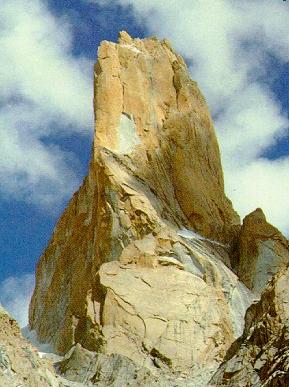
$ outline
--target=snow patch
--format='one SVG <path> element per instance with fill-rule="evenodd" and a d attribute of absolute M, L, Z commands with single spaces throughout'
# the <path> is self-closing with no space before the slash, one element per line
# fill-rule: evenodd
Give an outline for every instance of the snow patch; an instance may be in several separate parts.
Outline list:
<path fill-rule="evenodd" d="M 184 238 L 188 239 L 192 239 L 205 240 L 205 238 L 199 234 L 193 231 L 186 229 L 182 229 L 178 231 L 178 235 Z"/>
<path fill-rule="evenodd" d="M 134 116 L 129 116 L 128 114 L 122 113 L 120 119 L 119 132 L 118 130 L 119 136 L 119 153 L 123 154 L 127 154 L 131 153 L 134 149 L 136 145 L 140 144 L 140 140 L 137 134 L 136 127 L 133 117 Z"/>
<path fill-rule="evenodd" d="M 187 239 L 194 240 L 194 239 L 207 241 L 221 246 L 226 247 L 226 246 L 216 241 L 206 238 L 199 234 L 191 230 L 185 229 L 185 228 L 178 231 L 178 235 L 182 237 Z"/>
<path fill-rule="evenodd" d="M 142 52 L 134 46 L 127 44 L 122 44 L 122 47 L 125 47 L 136 53 L 138 53 L 138 54 Z"/>

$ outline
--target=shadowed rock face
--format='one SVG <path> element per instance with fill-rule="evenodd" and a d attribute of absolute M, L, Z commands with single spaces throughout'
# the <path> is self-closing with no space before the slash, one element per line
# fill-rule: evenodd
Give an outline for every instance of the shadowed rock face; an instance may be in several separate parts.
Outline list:
<path fill-rule="evenodd" d="M 240 234 L 238 245 L 239 253 L 239 260 L 237 270 L 239 277 L 246 285 L 250 289 L 257 293 L 261 292 L 276 272 L 289 263 L 289 247 L 288 240 L 283 236 L 279 230 L 267 222 L 264 214 L 261 209 L 257 209 L 244 218 Z"/>
<path fill-rule="evenodd" d="M 272 387 L 289 385 L 289 311 L 288 307 L 289 297 L 289 268 L 280 271 L 273 279 L 263 292 L 260 301 L 252 305 L 248 310 L 246 314 L 246 320 L 244 333 L 240 340 L 233 345 L 227 356 L 228 359 L 221 365 L 218 371 L 211 380 L 212 385 L 221 386 L 268 386 Z"/>
<path fill-rule="evenodd" d="M 85 379 L 80 369 L 74 374 L 69 368 L 78 356 L 95 360 L 98 365 L 91 374 L 90 384 L 106 383 L 104 375 L 107 366 L 113 378 L 128 365 L 131 374 L 157 382 L 160 373 L 190 379 L 195 387 L 206 385 L 232 344 L 243 333 L 243 317 L 253 298 L 252 294 L 231 269 L 231 262 L 238 263 L 245 282 L 254 290 L 263 274 L 252 268 L 252 276 L 246 281 L 246 263 L 257 250 L 261 263 L 263 252 L 249 247 L 259 243 L 259 227 L 248 244 L 251 220 L 267 230 L 269 226 L 258 213 L 245 220 L 239 240 L 239 219 L 225 195 L 219 151 L 213 126 L 206 104 L 195 82 L 190 80 L 184 60 L 172 50 L 168 42 L 155 39 L 133 39 L 125 33 L 121 33 L 119 43 L 103 42 L 98 50 L 98 59 L 95 69 L 95 133 L 93 151 L 89 172 L 78 192 L 74 195 L 60 219 L 49 243 L 37 266 L 35 290 L 30 305 L 29 318 L 30 328 L 36 330 L 39 340 L 51 343 L 57 353 L 63 354 L 72 349 L 76 350 L 58 367 L 62 372 L 81 382 Z M 239 262 L 231 253 L 232 243 L 238 246 Z M 266 238 L 270 243 L 275 239 L 267 233 Z"/>

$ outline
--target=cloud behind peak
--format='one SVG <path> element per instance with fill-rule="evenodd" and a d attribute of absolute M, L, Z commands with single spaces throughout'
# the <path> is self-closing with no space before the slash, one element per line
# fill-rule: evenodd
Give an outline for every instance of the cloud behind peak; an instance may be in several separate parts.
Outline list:
<path fill-rule="evenodd" d="M 34 201 L 38 206 L 58 203 L 76 188 L 79 178 L 68 163 L 69 155 L 58 146 L 47 145 L 43 139 L 55 134 L 68 137 L 73 132 L 86 136 L 92 129 L 93 120 L 92 105 L 92 63 L 84 57 L 73 57 L 72 52 L 73 35 L 67 19 L 55 17 L 49 10 L 45 2 L 38 0 L 29 0 L 25 2 L 18 0 L 4 0 L 1 2 L 0 25 L 1 34 L 0 41 L 0 86 L 0 170 L 3 177 L 1 187 L 2 196 L 8 193 L 16 199 Z"/>

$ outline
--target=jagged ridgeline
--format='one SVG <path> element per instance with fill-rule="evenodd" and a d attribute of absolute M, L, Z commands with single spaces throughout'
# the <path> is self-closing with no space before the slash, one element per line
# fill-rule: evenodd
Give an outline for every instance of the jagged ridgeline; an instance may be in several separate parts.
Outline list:
<path fill-rule="evenodd" d="M 102 41 L 95 66 L 94 91 L 95 130 L 93 152 L 88 174 L 79 190 L 72 198 L 57 225 L 48 246 L 37 265 L 35 290 L 30 304 L 29 319 L 30 329 L 36 331 L 39 341 L 49 343 L 57 354 L 66 356 L 57 366 L 58 372 L 70 379 L 87 385 L 112 386 L 198 386 L 217 385 L 246 386 L 277 385 L 278 372 L 287 372 L 288 360 L 286 345 L 279 348 L 273 339 L 288 336 L 285 305 L 289 300 L 285 284 L 289 282 L 286 267 L 289 261 L 288 241 L 273 226 L 269 225 L 260 209 L 249 215 L 241 227 L 239 218 L 225 194 L 219 149 L 212 121 L 205 101 L 196 83 L 190 79 L 184 60 L 174 52 L 169 43 L 155 38 L 133 39 L 123 31 L 117 43 Z M 267 343 L 259 339 L 272 322 L 276 329 Z M 265 288 L 264 295 L 248 310 L 244 332 L 244 317 L 247 309 Z M 275 304 L 268 312 L 272 317 L 263 317 L 270 302 Z M 283 358 L 273 370 L 273 357 Z M 277 277 L 267 286 L 273 275 L 278 272 Z M 255 327 L 260 318 L 263 328 Z M 256 338 L 248 336 L 253 329 Z M 286 384 L 286 375 L 282 380 Z"/>

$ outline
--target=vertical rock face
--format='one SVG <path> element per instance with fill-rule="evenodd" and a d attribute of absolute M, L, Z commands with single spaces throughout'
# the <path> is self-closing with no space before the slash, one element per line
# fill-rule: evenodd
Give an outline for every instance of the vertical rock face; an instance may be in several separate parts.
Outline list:
<path fill-rule="evenodd" d="M 98 51 L 98 61 L 95 67 L 95 110 L 96 120 L 94 161 L 98 162 L 100 147 L 105 147 L 124 160 L 133 173 L 145 180 L 147 186 L 154 191 L 161 200 L 165 201 L 173 213 L 181 222 L 210 238 L 228 241 L 232 235 L 232 225 L 239 224 L 239 219 L 225 195 L 222 171 L 218 146 L 211 118 L 204 100 L 195 82 L 189 78 L 187 68 L 182 58 L 173 52 L 168 42 L 155 39 L 134 40 L 125 33 L 121 33 L 119 44 L 103 42 Z"/>
<path fill-rule="evenodd" d="M 241 230 L 239 240 L 239 259 L 237 271 L 240 278 L 246 285 L 246 286 L 259 294 L 265 287 L 275 273 L 283 267 L 289 264 L 289 244 L 286 238 L 273 226 L 268 223 L 261 209 L 257 209 L 253 212 L 245 217 Z"/>
<path fill-rule="evenodd" d="M 238 239 L 239 219 L 225 195 L 219 151 L 211 119 L 205 102 L 195 82 L 190 80 L 184 60 L 172 50 L 168 42 L 155 39 L 133 39 L 125 33 L 121 33 L 119 43 L 103 42 L 99 48 L 98 61 L 95 67 L 95 132 L 93 153 L 88 174 L 78 192 L 74 195 L 60 219 L 47 248 L 37 265 L 35 290 L 31 301 L 29 314 L 30 328 L 36 330 L 39 340 L 51 343 L 57 352 L 63 354 L 77 344 L 74 356 L 59 368 L 69 374 L 66 365 L 74 362 L 84 346 L 86 355 L 106 367 L 111 358 L 115 364 L 114 373 L 120 363 L 133 365 L 154 374 L 161 370 L 180 375 L 190 374 L 194 381 L 194 386 L 206 384 L 231 345 L 243 333 L 243 317 L 252 300 L 252 294 L 230 268 L 235 259 L 230 254 L 230 244 Z M 244 223 L 239 243 L 239 272 L 251 253 L 251 245 L 258 242 L 258 232 L 254 237 L 254 242 L 249 242 L 250 217 Z M 257 284 L 244 277 L 245 283 L 256 291 Z M 96 384 L 100 379 L 94 374 L 89 382 Z M 95 357 L 91 351 L 101 354 Z"/>
<path fill-rule="evenodd" d="M 99 49 L 98 61 L 95 67 L 95 109 L 96 125 L 93 154 L 88 176 L 79 191 L 74 195 L 56 227 L 50 242 L 37 267 L 36 286 L 30 306 L 30 328 L 36 330 L 40 341 L 49 341 L 59 353 L 64 353 L 77 342 L 87 349 L 109 354 L 118 353 L 148 368 L 165 367 L 181 372 L 190 369 L 193 363 L 196 370 L 208 364 L 214 368 L 232 342 L 241 332 L 239 320 L 250 298 L 249 293 L 222 261 L 229 262 L 228 247 L 193 237 L 187 238 L 178 234 L 180 229 L 188 227 L 207 237 L 227 243 L 234 237 L 239 220 L 224 192 L 222 171 L 218 146 L 211 119 L 205 102 L 195 82 L 190 80 L 185 63 L 181 57 L 174 53 L 167 42 L 154 39 L 134 40 L 122 32 L 118 44 L 103 42 Z M 240 311 L 235 307 L 233 300 L 241 300 Z"/>

